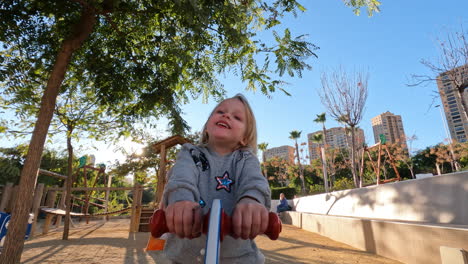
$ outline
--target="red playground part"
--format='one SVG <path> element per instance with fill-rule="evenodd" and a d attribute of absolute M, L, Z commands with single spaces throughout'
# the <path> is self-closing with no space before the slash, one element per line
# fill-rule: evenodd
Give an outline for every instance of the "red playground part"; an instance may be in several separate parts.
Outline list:
<path fill-rule="evenodd" d="M 161 237 L 165 233 L 169 232 L 166 222 L 165 213 L 162 209 L 158 209 L 154 211 L 149 223 L 152 236 L 156 238 Z M 268 226 L 264 234 L 272 240 L 277 240 L 282 229 L 282 225 L 280 220 L 276 213 L 272 212 L 269 212 L 269 217 Z M 225 235 L 229 235 L 235 237 L 232 227 L 232 222 L 231 218 L 222 210 L 221 226 L 220 239 L 222 241 Z M 207 235 L 209 218 L 209 213 L 203 217 L 203 233 Z"/>

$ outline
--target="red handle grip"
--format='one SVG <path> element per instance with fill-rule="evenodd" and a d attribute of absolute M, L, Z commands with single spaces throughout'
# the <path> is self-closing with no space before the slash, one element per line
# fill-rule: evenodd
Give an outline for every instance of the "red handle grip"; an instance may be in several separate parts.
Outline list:
<path fill-rule="evenodd" d="M 165 216 L 165 212 L 161 209 L 156 209 L 150 219 L 150 230 L 153 237 L 158 238 L 169 231 L 167 227 Z M 270 212 L 268 217 L 269 217 L 268 225 L 266 231 L 263 233 L 267 236 L 272 240 L 278 239 L 279 234 L 282 230 L 282 225 L 280 220 L 276 213 Z M 223 210 L 221 221 L 221 228 L 220 237 L 222 242 L 224 235 L 229 235 L 233 236 L 232 224 L 232 220 Z M 203 225 L 203 233 L 206 234 L 208 227 L 209 214 L 204 216 Z"/>

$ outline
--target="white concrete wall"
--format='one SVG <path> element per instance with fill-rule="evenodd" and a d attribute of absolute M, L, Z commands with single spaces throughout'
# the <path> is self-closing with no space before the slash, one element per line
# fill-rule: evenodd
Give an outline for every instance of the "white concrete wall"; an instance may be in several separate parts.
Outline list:
<path fill-rule="evenodd" d="M 403 181 L 356 189 L 340 191 L 324 194 L 302 197 L 293 200 L 295 211 L 302 212 L 327 215 L 361 217 L 367 218 L 425 222 L 430 223 L 468 225 L 468 171 L 449 174 L 421 179 Z M 272 204 L 272 209 L 276 211 L 276 206 Z"/>
<path fill-rule="evenodd" d="M 282 221 L 286 224 L 291 224 L 305 230 L 319 234 L 352 246 L 359 249 L 410 264 L 440 264 L 442 257 L 440 253 L 440 247 L 445 247 L 460 248 L 468 251 L 468 228 L 426 224 L 418 224 L 381 220 L 375 220 L 338 216 L 322 215 L 289 211 L 281 214 Z"/>

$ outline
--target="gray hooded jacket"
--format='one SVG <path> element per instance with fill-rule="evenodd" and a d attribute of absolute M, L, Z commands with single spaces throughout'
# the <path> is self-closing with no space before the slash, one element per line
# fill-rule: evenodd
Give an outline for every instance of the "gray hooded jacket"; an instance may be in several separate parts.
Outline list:
<path fill-rule="evenodd" d="M 224 212 L 231 216 L 238 201 L 247 196 L 255 199 L 269 209 L 271 204 L 270 191 L 267 180 L 261 173 L 260 165 L 257 157 L 248 150 L 237 150 L 224 156 L 218 154 L 205 147 L 195 146 L 191 144 L 184 144 L 169 175 L 169 179 L 164 192 L 164 200 L 166 206 L 175 202 L 188 200 L 189 201 L 199 202 L 205 215 L 211 206 L 213 199 L 221 199 Z M 229 236 L 225 236 L 220 248 L 220 263 L 264 263 L 264 257 L 252 240 L 235 239 Z M 167 258 L 179 263 L 194 263 L 201 262 L 203 258 L 199 251 L 204 248 L 206 243 L 206 235 L 193 239 L 181 239 L 170 233 L 167 238 L 164 253 Z"/>

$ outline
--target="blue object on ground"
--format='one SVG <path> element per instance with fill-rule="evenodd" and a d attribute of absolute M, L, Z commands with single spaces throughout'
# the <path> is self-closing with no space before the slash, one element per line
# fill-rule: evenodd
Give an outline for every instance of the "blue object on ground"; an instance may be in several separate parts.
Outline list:
<path fill-rule="evenodd" d="M 5 236 L 6 236 L 8 228 L 8 224 L 11 218 L 11 215 L 7 213 L 1 212 L 0 213 L 0 249 L 3 245 Z M 32 225 L 32 221 L 34 217 L 34 214 L 30 213 L 29 215 L 28 224 L 25 236 L 25 239 L 28 239 L 31 231 Z"/>

